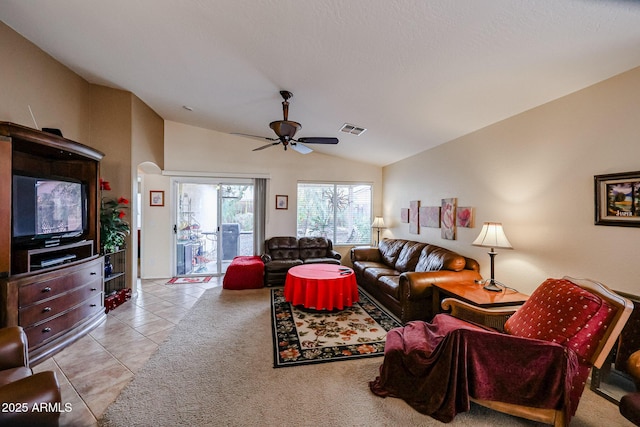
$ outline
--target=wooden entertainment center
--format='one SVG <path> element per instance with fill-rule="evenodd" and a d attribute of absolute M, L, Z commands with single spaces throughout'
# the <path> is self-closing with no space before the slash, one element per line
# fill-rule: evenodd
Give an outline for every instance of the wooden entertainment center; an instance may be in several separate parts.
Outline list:
<path fill-rule="evenodd" d="M 23 327 L 28 337 L 30 363 L 36 364 L 83 336 L 105 319 L 104 300 L 104 262 L 99 253 L 99 165 L 104 153 L 57 135 L 6 122 L 0 122 L 0 327 L 19 325 Z M 86 204 L 82 232 L 47 241 L 19 242 L 14 233 L 14 176 L 18 174 L 59 177 L 81 183 Z"/>

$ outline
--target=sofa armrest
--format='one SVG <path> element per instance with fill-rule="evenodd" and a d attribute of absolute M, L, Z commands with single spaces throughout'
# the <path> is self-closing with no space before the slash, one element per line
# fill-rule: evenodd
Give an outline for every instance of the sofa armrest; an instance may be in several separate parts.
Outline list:
<path fill-rule="evenodd" d="M 0 402 L 5 403 L 15 403 L 19 405 L 24 405 L 25 411 L 0 412 L 0 425 L 19 425 L 58 426 L 59 416 L 60 418 L 59 406 L 62 400 L 61 396 L 60 387 L 55 374 L 53 371 L 44 371 L 0 387 Z M 43 402 L 45 404 L 58 403 L 58 411 L 49 409 L 51 405 L 47 405 L 47 409 L 39 411 L 37 410 Z M 35 405 L 36 410 L 33 410 Z"/>
<path fill-rule="evenodd" d="M 327 257 L 329 258 L 333 258 L 337 260 L 340 260 L 341 258 L 341 254 L 338 252 L 334 250 L 328 250 L 327 253 Z"/>
<path fill-rule="evenodd" d="M 483 280 L 478 272 L 470 270 L 463 270 L 458 272 L 447 270 L 437 270 L 439 271 L 419 272 L 406 272 L 401 274 L 399 282 L 401 299 L 414 300 L 418 300 L 430 298 L 432 294 L 431 286 L 435 283 L 443 283 L 452 282 L 452 283 L 464 281 L 472 282 L 475 280 Z"/>
<path fill-rule="evenodd" d="M 28 348 L 26 335 L 21 327 L 17 326 L 13 326 L 0 329 L 0 370 L 22 367 L 28 367 Z"/>
<path fill-rule="evenodd" d="M 262 260 L 264 264 L 266 264 L 272 261 L 272 257 L 268 254 L 267 255 L 266 253 L 261 255 L 261 260 Z"/>
<path fill-rule="evenodd" d="M 375 247 L 355 247 L 351 249 L 351 261 L 363 261 L 382 262 L 381 255 L 379 249 Z"/>
<path fill-rule="evenodd" d="M 463 320 L 496 329 L 502 332 L 504 331 L 504 325 L 508 318 L 512 316 L 516 312 L 517 308 L 484 308 L 478 307 L 454 298 L 446 298 L 442 301 L 441 305 L 444 310 L 451 310 L 450 314 L 455 317 Z"/>
<path fill-rule="evenodd" d="M 638 390 L 640 390 L 640 350 L 639 350 L 631 354 L 631 355 L 627 361 L 627 369 L 630 375 L 631 375 Z"/>

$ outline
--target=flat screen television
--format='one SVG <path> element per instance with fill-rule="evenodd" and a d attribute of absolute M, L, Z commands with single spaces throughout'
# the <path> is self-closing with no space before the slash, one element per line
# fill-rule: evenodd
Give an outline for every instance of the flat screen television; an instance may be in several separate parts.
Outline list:
<path fill-rule="evenodd" d="M 69 178 L 25 175 L 14 174 L 12 192 L 12 220 L 13 242 L 17 245 L 40 246 L 50 246 L 58 244 L 62 241 L 78 239 L 88 230 L 87 213 L 87 198 L 85 185 L 80 181 Z"/>

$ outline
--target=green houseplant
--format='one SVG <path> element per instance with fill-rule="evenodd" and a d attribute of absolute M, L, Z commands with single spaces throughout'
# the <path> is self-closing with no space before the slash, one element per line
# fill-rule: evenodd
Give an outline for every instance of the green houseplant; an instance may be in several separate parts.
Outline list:
<path fill-rule="evenodd" d="M 130 232 L 130 224 L 124 219 L 126 215 L 125 209 L 128 208 L 129 201 L 123 197 L 117 199 L 107 198 L 103 197 L 101 201 L 100 218 L 100 236 L 103 253 L 111 253 L 124 246 L 126 237 Z M 101 190 L 109 190 L 111 189 L 108 181 L 100 180 L 100 184 Z"/>

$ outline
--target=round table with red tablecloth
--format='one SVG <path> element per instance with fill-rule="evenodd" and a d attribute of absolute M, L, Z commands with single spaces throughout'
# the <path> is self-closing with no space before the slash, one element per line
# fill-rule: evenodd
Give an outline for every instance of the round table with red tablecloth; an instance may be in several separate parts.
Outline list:
<path fill-rule="evenodd" d="M 306 264 L 290 268 L 287 274 L 284 289 L 284 298 L 295 306 L 301 305 L 306 308 L 318 310 L 332 310 L 337 309 L 341 310 L 354 304 L 359 298 L 356 280 L 352 269 L 341 265 L 325 264 Z"/>

